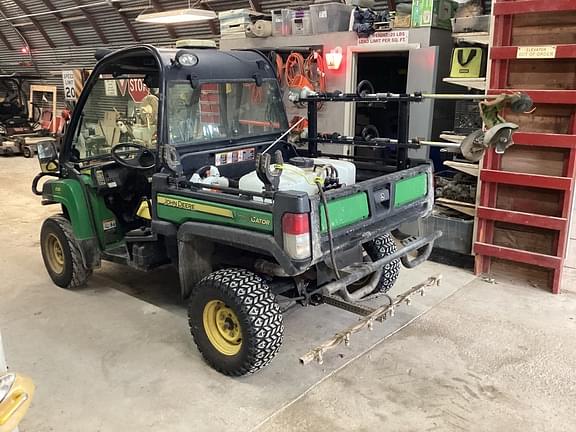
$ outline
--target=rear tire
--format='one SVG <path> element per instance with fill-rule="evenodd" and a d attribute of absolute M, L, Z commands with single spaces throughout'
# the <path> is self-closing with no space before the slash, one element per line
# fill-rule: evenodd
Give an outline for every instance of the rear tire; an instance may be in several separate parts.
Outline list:
<path fill-rule="evenodd" d="M 74 236 L 70 222 L 62 216 L 54 216 L 45 220 L 41 229 L 41 250 L 43 259 L 47 270 L 51 278 L 55 284 L 63 288 L 70 289 L 74 289 L 85 285 L 88 278 L 91 272 L 85 268 L 79 246 Z"/>
<path fill-rule="evenodd" d="M 33 153 L 30 147 L 26 146 L 25 145 L 22 149 L 22 153 L 25 158 L 31 158 L 33 157 Z"/>
<path fill-rule="evenodd" d="M 268 365 L 281 347 L 283 336 L 283 329 L 282 315 L 279 306 L 265 281 L 259 276 L 247 270 L 230 268 L 213 272 L 200 281 L 191 293 L 188 312 L 190 329 L 196 345 L 207 363 L 216 370 L 226 375 L 237 376 L 253 373 Z"/>
<path fill-rule="evenodd" d="M 372 261 L 376 261 L 397 252 L 396 244 L 391 234 L 385 234 L 363 245 L 366 252 Z M 387 293 L 394 285 L 399 276 L 400 266 L 400 260 L 396 259 L 384 266 L 381 278 L 372 294 L 377 293 Z"/>

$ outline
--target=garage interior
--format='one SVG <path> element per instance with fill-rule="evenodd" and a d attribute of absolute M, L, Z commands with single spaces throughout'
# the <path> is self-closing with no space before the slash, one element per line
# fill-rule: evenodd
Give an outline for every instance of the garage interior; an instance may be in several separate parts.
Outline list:
<path fill-rule="evenodd" d="M 0 431 L 223 431 L 368 431 L 383 427 L 397 431 L 575 431 L 576 279 L 576 5 L 573 1 L 505 0 L 196 1 L 142 0 L 8 0 L 0 2 L 0 229 L 2 285 L 0 289 Z"/>

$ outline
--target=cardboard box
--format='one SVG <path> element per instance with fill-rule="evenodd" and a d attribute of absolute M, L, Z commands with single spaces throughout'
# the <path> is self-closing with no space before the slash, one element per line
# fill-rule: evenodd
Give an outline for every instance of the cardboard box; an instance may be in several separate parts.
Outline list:
<path fill-rule="evenodd" d="M 411 26 L 411 15 L 401 15 L 399 16 L 397 15 L 394 20 L 394 28 L 410 28 Z"/>
<path fill-rule="evenodd" d="M 454 15 L 458 6 L 453 0 L 413 0 L 412 7 L 412 27 L 431 27 L 451 30 L 451 19 Z"/>

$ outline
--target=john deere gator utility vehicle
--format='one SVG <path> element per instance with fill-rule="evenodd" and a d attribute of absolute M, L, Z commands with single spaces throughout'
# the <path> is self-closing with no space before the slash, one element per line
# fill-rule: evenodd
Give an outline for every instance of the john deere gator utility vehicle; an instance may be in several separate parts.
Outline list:
<path fill-rule="evenodd" d="M 103 259 L 147 271 L 170 263 L 179 272 L 181 294 L 189 303 L 189 324 L 193 338 L 207 363 L 224 374 L 237 376 L 257 371 L 269 363 L 279 350 L 283 336 L 282 304 L 312 305 L 321 302 L 323 296 L 338 296 L 349 303 L 391 288 L 397 278 L 400 261 L 409 268 L 425 260 L 438 233 L 424 238 L 402 238 L 396 230 L 401 224 L 428 215 L 433 205 L 432 172 L 427 163 L 388 173 L 358 170 L 354 162 L 321 156 L 315 146 L 296 148 L 283 139 L 289 127 L 275 72 L 266 57 L 255 51 L 226 51 L 182 46 L 172 49 L 138 46 L 101 54 L 78 102 L 58 157 L 52 144 L 45 144 L 38 148 L 42 171 L 35 179 L 32 190 L 42 197 L 42 204 L 59 206 L 60 213 L 45 220 L 41 230 L 41 250 L 48 273 L 56 285 L 72 290 L 84 284 Z M 41 177 L 52 176 L 38 190 Z M 402 241 L 399 250 L 392 232 Z"/>

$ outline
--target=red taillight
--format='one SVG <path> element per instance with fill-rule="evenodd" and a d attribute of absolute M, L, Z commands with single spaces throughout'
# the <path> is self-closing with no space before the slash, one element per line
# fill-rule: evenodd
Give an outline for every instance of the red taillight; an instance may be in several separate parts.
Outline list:
<path fill-rule="evenodd" d="M 299 214 L 285 213 L 282 219 L 282 225 L 284 245 L 285 252 L 293 259 L 300 260 L 310 258 L 311 254 L 310 231 L 309 214 L 305 213 Z"/>
<path fill-rule="evenodd" d="M 283 231 L 286 234 L 298 235 L 302 234 L 306 234 L 310 232 L 309 215 L 306 213 L 297 214 L 291 213 L 285 213 L 283 217 L 282 223 Z"/>

